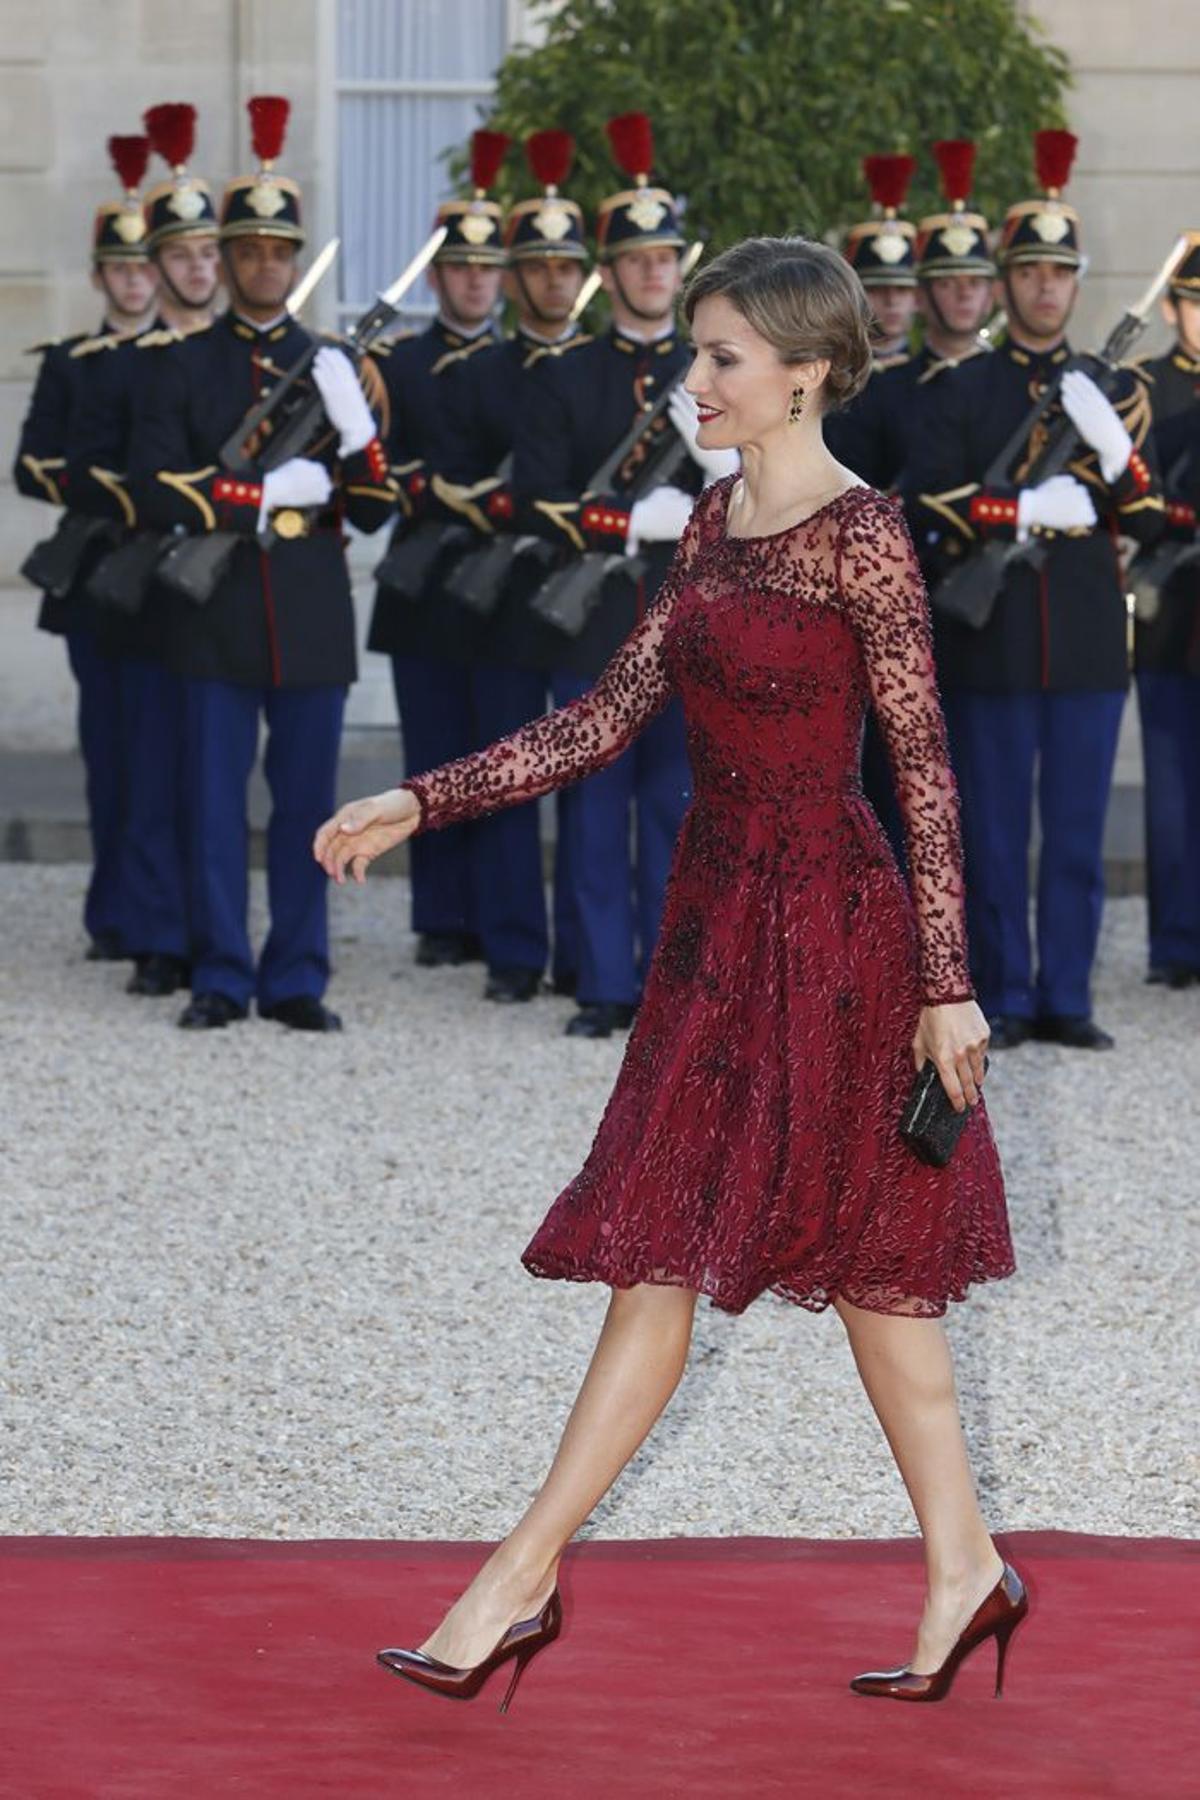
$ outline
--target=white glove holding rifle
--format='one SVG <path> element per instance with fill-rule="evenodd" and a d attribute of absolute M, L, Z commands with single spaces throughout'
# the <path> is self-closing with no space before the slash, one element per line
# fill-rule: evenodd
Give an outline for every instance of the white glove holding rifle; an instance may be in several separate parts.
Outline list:
<path fill-rule="evenodd" d="M 1098 516 L 1087 488 L 1072 475 L 1058 474 L 1033 487 L 1020 490 L 1017 503 L 1017 542 L 1024 542 L 1034 527 L 1058 530 L 1087 529 L 1095 525 Z"/>
<path fill-rule="evenodd" d="M 339 433 L 339 454 L 344 458 L 363 450 L 376 434 L 376 424 L 353 366 L 346 354 L 327 344 L 317 351 L 312 367 L 312 373 L 328 418 Z"/>
<path fill-rule="evenodd" d="M 635 501 L 631 509 L 625 544 L 626 555 L 635 555 L 643 543 L 678 541 L 686 527 L 695 503 L 694 497 L 669 484 L 654 489 L 642 499 Z"/>
<path fill-rule="evenodd" d="M 706 486 L 728 474 L 739 472 L 741 464 L 740 454 L 734 449 L 707 449 L 698 445 L 699 422 L 697 405 L 693 397 L 681 385 L 677 385 L 671 394 L 668 404 L 669 415 L 680 437 L 685 443 L 692 458 L 703 473 Z"/>
<path fill-rule="evenodd" d="M 1103 479 L 1109 484 L 1114 483 L 1127 467 L 1133 450 L 1132 439 L 1115 408 L 1093 380 L 1083 370 L 1068 370 L 1061 380 L 1060 391 L 1063 408 L 1082 439 L 1097 454 Z"/>
<path fill-rule="evenodd" d="M 323 506 L 332 494 L 333 484 L 329 472 L 321 462 L 295 456 L 264 475 L 258 525 L 260 533 L 274 511 L 284 508 L 306 509 Z"/>

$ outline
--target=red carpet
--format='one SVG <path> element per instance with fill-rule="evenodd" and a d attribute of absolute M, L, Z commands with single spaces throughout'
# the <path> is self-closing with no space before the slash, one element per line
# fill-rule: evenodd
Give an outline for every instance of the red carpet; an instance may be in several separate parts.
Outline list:
<path fill-rule="evenodd" d="M 0 1539 L 0 1793 L 8 1800 L 199 1800 L 241 1794 L 258 1800 L 456 1795 L 457 1800 L 738 1799 L 765 1795 L 1050 1800 L 1182 1797 L 1200 1786 L 1195 1686 L 1200 1635 L 1196 1542 L 1015 1533 L 1000 1542 L 1029 1579 L 1032 1612 L 1010 1649 L 1004 1698 L 993 1700 L 995 1648 L 987 1644 L 964 1665 L 947 1702 L 922 1708 L 857 1698 L 845 1686 L 854 1671 L 903 1661 L 921 1596 L 917 1543 L 712 1539 L 579 1545 L 564 1562 L 565 1635 L 529 1668 L 508 1719 L 498 1716 L 502 1674 L 466 1705 L 425 1696 L 373 1664 L 376 1647 L 419 1640 L 482 1557 L 478 1545 L 220 1542 L 197 1539 Z"/>

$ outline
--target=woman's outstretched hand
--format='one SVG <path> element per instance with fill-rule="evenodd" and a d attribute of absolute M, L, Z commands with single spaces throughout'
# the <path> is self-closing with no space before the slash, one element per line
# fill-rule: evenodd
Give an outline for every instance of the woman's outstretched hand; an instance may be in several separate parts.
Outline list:
<path fill-rule="evenodd" d="M 990 1034 L 986 1019 L 975 1001 L 923 1007 L 913 1042 L 914 1060 L 919 1071 L 928 1058 L 934 1062 L 944 1088 L 955 1110 L 961 1112 L 965 1106 L 977 1104 L 983 1084 L 985 1053 Z"/>
<path fill-rule="evenodd" d="M 347 869 L 359 884 L 365 879 L 366 869 L 375 858 L 404 841 L 415 832 L 420 821 L 420 804 L 415 794 L 408 789 L 396 788 L 345 805 L 317 831 L 313 845 L 314 857 L 329 876 L 340 884 L 344 883 Z"/>

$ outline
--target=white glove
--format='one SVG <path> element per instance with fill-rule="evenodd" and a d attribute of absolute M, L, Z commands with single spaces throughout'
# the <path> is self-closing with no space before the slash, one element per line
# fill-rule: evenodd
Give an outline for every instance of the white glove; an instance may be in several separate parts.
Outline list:
<path fill-rule="evenodd" d="M 1082 483 L 1070 475 L 1062 474 L 1049 478 L 1037 486 L 1020 490 L 1018 496 L 1017 537 L 1023 541 L 1034 526 L 1058 530 L 1088 528 L 1096 524 L 1097 516 L 1090 494 Z"/>
<path fill-rule="evenodd" d="M 672 486 L 665 485 L 656 488 L 644 498 L 635 502 L 631 510 L 625 548 L 628 555 L 634 555 L 643 542 L 677 541 L 682 535 L 694 507 L 694 497 Z"/>
<path fill-rule="evenodd" d="M 346 457 L 364 449 L 376 434 L 375 422 L 353 366 L 345 354 L 332 346 L 323 346 L 316 354 L 312 367 L 313 376 L 329 420 L 340 434 L 339 455 Z"/>
<path fill-rule="evenodd" d="M 697 439 L 699 425 L 697 404 L 692 396 L 681 386 L 676 386 L 667 405 L 671 420 L 693 459 L 704 475 L 706 485 L 740 469 L 740 456 L 735 449 L 707 449 L 699 446 Z"/>
<path fill-rule="evenodd" d="M 304 508 L 319 507 L 329 499 L 334 484 L 326 467 L 318 461 L 297 457 L 290 459 L 266 474 L 263 479 L 258 525 L 262 529 L 270 513 L 284 507 Z"/>
<path fill-rule="evenodd" d="M 1132 439 L 1114 407 L 1092 379 L 1083 370 L 1069 370 L 1063 377 L 1060 390 L 1064 410 L 1085 442 L 1097 453 L 1103 478 L 1108 484 L 1114 482 L 1127 467 L 1133 448 Z"/>

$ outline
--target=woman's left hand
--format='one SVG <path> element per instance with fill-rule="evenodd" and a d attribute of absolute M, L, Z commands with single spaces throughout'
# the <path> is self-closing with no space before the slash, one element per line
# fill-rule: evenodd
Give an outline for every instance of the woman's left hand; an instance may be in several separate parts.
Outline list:
<path fill-rule="evenodd" d="M 960 1112 L 978 1102 L 983 1084 L 985 1053 L 990 1034 L 986 1018 L 974 1000 L 957 1003 L 922 1007 L 913 1044 L 914 1061 L 919 1071 L 930 1058 L 935 1064 L 943 1086 L 955 1110 Z"/>

